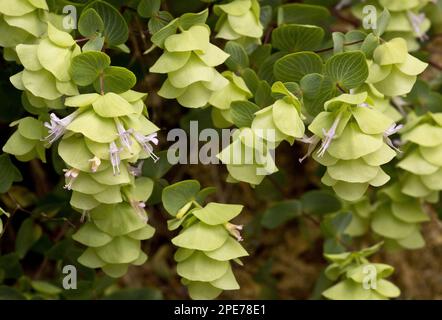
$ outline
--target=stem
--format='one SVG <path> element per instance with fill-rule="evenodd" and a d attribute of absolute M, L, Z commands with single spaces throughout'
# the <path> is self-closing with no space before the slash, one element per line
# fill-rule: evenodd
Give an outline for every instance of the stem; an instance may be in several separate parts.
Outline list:
<path fill-rule="evenodd" d="M 334 47 L 328 47 L 330 48 L 326 48 L 314 51 L 313 52 L 317 53 L 321 53 L 329 51 L 334 49 Z M 360 43 L 361 43 L 365 40 L 359 40 L 351 42 L 347 43 L 345 43 L 342 45 L 347 46 L 352 45 Z"/>

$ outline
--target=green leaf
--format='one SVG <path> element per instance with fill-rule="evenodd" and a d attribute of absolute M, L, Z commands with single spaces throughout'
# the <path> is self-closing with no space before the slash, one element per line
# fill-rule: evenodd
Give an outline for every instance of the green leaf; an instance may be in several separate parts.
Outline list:
<path fill-rule="evenodd" d="M 286 55 L 278 60 L 274 63 L 273 71 L 276 79 L 285 82 L 299 82 L 304 76 L 308 74 L 315 73 L 322 74 L 323 64 L 321 58 L 316 54 L 312 52 L 299 52 Z"/>
<path fill-rule="evenodd" d="M 84 10 L 91 8 L 95 9 L 100 16 L 103 21 L 104 25 L 104 30 L 103 34 L 110 45 L 116 46 L 125 43 L 128 39 L 129 34 L 129 30 L 126 22 L 124 18 L 116 8 L 110 4 L 103 1 L 97 0 L 88 5 Z"/>
<path fill-rule="evenodd" d="M 320 214 L 318 215 L 335 212 L 341 209 L 341 203 L 336 196 L 327 191 L 319 190 L 315 190 L 304 193 L 301 197 L 302 209 L 305 213 L 310 214 Z"/>
<path fill-rule="evenodd" d="M 26 300 L 26 298 L 21 292 L 14 288 L 9 286 L 4 285 L 0 285 L 0 300 Z"/>
<path fill-rule="evenodd" d="M 335 55 L 328 60 L 325 65 L 325 74 L 328 76 L 341 87 L 348 89 L 356 88 L 364 83 L 368 76 L 368 67 L 366 61 L 365 55 L 361 52 L 343 52 Z"/>
<path fill-rule="evenodd" d="M 118 93 L 122 93 L 127 91 L 131 89 L 136 83 L 136 77 L 133 72 L 125 68 L 121 67 L 113 66 L 105 68 L 99 78 L 95 80 L 94 84 L 94 88 L 99 92 Z"/>
<path fill-rule="evenodd" d="M 42 231 L 41 227 L 35 224 L 33 219 L 29 218 L 24 220 L 21 225 L 18 231 L 16 240 L 15 245 L 15 249 L 20 258 L 24 258 L 28 251 L 42 235 Z"/>
<path fill-rule="evenodd" d="M 259 111 L 261 109 L 257 105 L 249 101 L 233 101 L 230 106 L 230 113 L 234 124 L 239 128 L 246 127 L 250 127 L 252 123 L 254 116 L 255 112 Z"/>
<path fill-rule="evenodd" d="M 0 156 L 0 193 L 4 193 L 8 191 L 10 188 L 13 182 L 17 182 L 22 180 L 22 176 L 20 172 L 15 166 L 12 162 L 8 154 L 3 154 L 1 155 Z"/>
<path fill-rule="evenodd" d="M 148 26 L 149 31 L 152 35 L 151 40 L 154 44 L 160 47 L 163 47 L 164 42 L 167 37 L 171 35 L 175 34 L 177 27 L 178 23 L 178 19 L 173 20 L 173 16 L 169 12 L 165 11 L 160 11 L 155 14 L 149 19 Z M 175 21 L 172 23 L 170 22 Z"/>
<path fill-rule="evenodd" d="M 208 9 L 206 9 L 198 13 L 191 13 L 193 12 L 184 13 L 178 20 L 179 25 L 185 30 L 186 30 L 197 24 L 205 24 L 206 21 L 208 16 Z"/>
<path fill-rule="evenodd" d="M 242 46 L 236 42 L 232 41 L 228 41 L 225 46 L 224 51 L 229 54 L 230 54 L 230 56 L 225 62 L 225 63 L 230 70 L 235 71 L 242 70 L 240 69 L 247 68 L 249 65 L 249 58 L 243 46 Z"/>
<path fill-rule="evenodd" d="M 298 25 L 293 24 L 289 25 L 284 25 L 277 28 L 273 30 L 272 35 L 272 43 L 273 47 L 283 51 L 293 52 L 304 51 L 312 51 L 318 48 L 322 41 L 324 36 L 324 31 L 321 27 L 306 25 Z"/>
<path fill-rule="evenodd" d="M 380 15 L 377 18 L 376 28 L 373 31 L 374 35 L 380 38 L 385 31 L 390 21 L 391 16 L 387 8 L 384 8 L 384 9 Z"/>
<path fill-rule="evenodd" d="M 185 180 L 187 181 L 182 181 L 169 186 L 163 189 L 162 198 L 163 205 L 167 212 L 173 216 L 175 216 L 181 208 L 189 202 L 195 199 L 196 196 L 200 189 L 200 185 L 198 181 L 194 180 Z"/>
<path fill-rule="evenodd" d="M 323 6 L 304 4 L 294 3 L 289 4 L 285 4 L 278 7 L 277 18 L 278 25 L 287 24 L 305 24 L 324 25 L 329 21 L 330 15 L 329 11 Z"/>
<path fill-rule="evenodd" d="M 335 96 L 337 89 L 334 85 L 331 79 L 320 74 L 312 73 L 313 74 L 308 74 L 303 77 L 300 82 L 300 85 L 303 92 L 303 99 L 304 105 L 307 111 L 311 116 L 315 116 L 324 110 L 324 103 L 330 99 Z"/>
<path fill-rule="evenodd" d="M 261 225 L 269 229 L 273 229 L 278 227 L 294 218 L 299 217 L 302 213 L 302 206 L 299 200 L 286 200 L 285 201 L 279 202 L 273 205 L 266 210 L 263 215 L 261 221 Z"/>
<path fill-rule="evenodd" d="M 100 52 L 86 52 L 77 56 L 72 59 L 71 68 L 71 75 L 73 80 L 77 85 L 82 86 L 86 86 L 92 84 L 106 68 L 110 66 L 110 60 L 109 56 L 104 53 Z"/>
<path fill-rule="evenodd" d="M 141 0 L 138 5 L 137 7 L 137 11 L 139 15 L 145 18 L 149 18 L 151 17 L 160 10 L 161 4 L 161 0 Z"/>
<path fill-rule="evenodd" d="M 88 37 L 93 36 L 100 33 L 104 31 L 104 23 L 99 14 L 92 7 L 83 11 L 81 15 L 78 23 L 78 27 L 79 31 L 83 36 Z"/>
<path fill-rule="evenodd" d="M 62 289 L 48 282 L 44 281 L 31 281 L 31 284 L 32 288 L 38 292 L 45 294 L 52 295 L 57 295 L 61 293 L 62 291 Z"/>

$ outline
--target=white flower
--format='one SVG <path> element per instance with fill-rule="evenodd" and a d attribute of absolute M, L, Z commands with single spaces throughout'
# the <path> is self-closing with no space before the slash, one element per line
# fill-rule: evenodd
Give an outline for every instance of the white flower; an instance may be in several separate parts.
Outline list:
<path fill-rule="evenodd" d="M 136 166 L 129 165 L 129 169 L 128 169 L 130 174 L 136 177 L 141 176 L 142 172 L 142 168 L 144 163 L 144 161 L 140 161 Z"/>
<path fill-rule="evenodd" d="M 79 170 L 75 168 L 70 168 L 72 169 L 63 169 L 63 172 L 65 172 L 66 184 L 64 187 L 65 189 L 70 190 L 71 190 L 72 186 L 73 183 L 78 176 L 80 172 Z"/>
<path fill-rule="evenodd" d="M 149 134 L 151 135 L 145 136 L 138 132 L 134 132 L 133 135 L 134 137 L 141 146 L 146 153 L 152 158 L 155 163 L 159 160 L 159 157 L 153 153 L 153 148 L 150 143 L 152 143 L 157 146 L 159 141 L 157 137 L 157 133 Z"/>
<path fill-rule="evenodd" d="M 308 144 L 308 150 L 306 154 L 301 158 L 298 159 L 301 164 L 306 158 L 310 156 L 316 147 L 320 139 L 317 136 L 313 135 L 310 137 L 309 137 L 305 135 L 300 139 L 297 140 L 299 141 Z"/>
<path fill-rule="evenodd" d="M 402 151 L 397 148 L 389 137 L 390 136 L 398 132 L 399 130 L 403 128 L 403 124 L 397 125 L 394 123 L 385 131 L 383 135 L 385 143 L 398 152 L 400 152 Z"/>
<path fill-rule="evenodd" d="M 322 157 L 326 151 L 329 147 L 331 142 L 335 138 L 336 130 L 339 124 L 341 116 L 341 112 L 335 120 L 332 125 L 331 127 L 327 132 L 324 128 L 322 129 L 324 136 L 322 143 L 317 153 L 319 157 Z"/>
<path fill-rule="evenodd" d="M 226 223 L 225 226 L 226 228 L 229 232 L 232 235 L 239 241 L 243 241 L 243 239 L 240 233 L 240 232 L 243 228 L 243 225 L 237 225 L 230 223 Z"/>
<path fill-rule="evenodd" d="M 90 164 L 91 168 L 91 171 L 95 173 L 98 169 L 101 164 L 101 159 L 96 156 L 92 157 L 94 158 L 88 160 Z"/>
<path fill-rule="evenodd" d="M 119 138 L 120 138 L 121 145 L 129 150 L 130 153 L 131 151 L 131 147 L 133 143 L 131 139 L 131 133 L 133 133 L 133 129 L 126 130 L 120 121 L 116 120 L 116 124 Z"/>
<path fill-rule="evenodd" d="M 407 14 L 410 22 L 414 31 L 421 41 L 429 40 L 428 39 L 428 35 L 424 32 L 421 30 L 421 26 L 424 21 L 425 21 L 426 17 L 424 13 L 416 14 L 408 10 Z"/>
<path fill-rule="evenodd" d="M 145 211 L 146 204 L 145 203 L 141 201 L 131 200 L 130 203 L 132 207 L 139 216 L 142 221 L 146 223 L 147 223 L 148 219 L 148 218 Z"/>
<path fill-rule="evenodd" d="M 44 138 L 44 141 L 46 141 L 50 144 L 51 144 L 60 138 L 65 133 L 66 129 L 67 126 L 78 116 L 79 112 L 79 110 L 78 110 L 62 119 L 58 118 L 56 114 L 52 113 L 50 115 L 50 122 L 46 122 L 45 121 L 44 126 L 49 129 L 48 131 L 49 135 Z"/>
<path fill-rule="evenodd" d="M 114 175 L 119 174 L 120 174 L 120 168 L 119 166 L 121 162 L 120 156 L 121 148 L 118 148 L 115 142 L 111 142 L 109 146 L 110 159 L 112 166 Z"/>

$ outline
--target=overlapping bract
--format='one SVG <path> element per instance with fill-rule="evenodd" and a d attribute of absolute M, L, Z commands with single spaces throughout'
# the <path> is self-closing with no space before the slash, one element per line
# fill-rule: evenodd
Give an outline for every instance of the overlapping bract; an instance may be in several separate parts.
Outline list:
<path fill-rule="evenodd" d="M 378 196 L 378 201 L 374 209 L 371 222 L 371 229 L 385 239 L 387 245 L 391 247 L 400 247 L 408 249 L 415 249 L 423 247 L 425 243 L 420 232 L 420 224 L 429 220 L 428 215 L 424 212 L 420 200 L 406 195 L 401 192 L 399 183 L 396 183 L 380 190 Z"/>
<path fill-rule="evenodd" d="M 4 48 L 3 55 L 6 61 L 17 61 L 17 56 L 15 50 L 16 45 L 28 43 L 31 44 L 46 32 L 47 27 L 46 23 L 47 19 L 56 18 L 48 12 L 48 6 L 45 0 L 16 0 L 12 1 L 0 1 L 0 30 L 3 30 L 0 34 L 0 46 Z"/>
<path fill-rule="evenodd" d="M 79 108 L 59 128 L 55 122 L 50 133 L 60 131 L 54 138 L 64 136 L 58 147 L 58 153 L 68 166 L 65 171 L 66 183 L 65 188 L 73 191 L 70 203 L 77 210 L 90 217 L 89 221 L 74 235 L 74 239 L 89 247 L 79 259 L 80 263 L 92 268 L 102 268 L 109 276 L 118 277 L 125 273 L 129 264 L 143 264 L 147 257 L 140 249 L 140 241 L 150 238 L 154 232 L 152 228 L 146 224 L 147 218 L 144 208 L 144 203 L 149 197 L 153 188 L 153 181 L 148 178 L 134 178 L 138 175 L 136 162 L 149 157 L 155 157 L 152 145 L 157 143 L 155 132 L 159 129 L 145 117 L 144 94 L 132 90 L 119 95 L 113 93 L 99 94 L 83 94 L 65 99 L 66 106 Z"/>
<path fill-rule="evenodd" d="M 352 94 L 343 94 L 328 101 L 325 105 L 326 111 L 320 113 L 307 128 L 314 133 L 310 143 L 316 144 L 321 140 L 321 146 L 312 154 L 315 160 L 328 168 L 321 180 L 326 185 L 332 187 L 339 197 L 348 201 L 357 201 L 362 197 L 369 185 L 377 187 L 386 183 L 390 178 L 380 167 L 396 156 L 396 152 L 387 143 L 389 129 L 394 128 L 393 121 L 389 118 L 370 106 L 366 93 Z"/>
<path fill-rule="evenodd" d="M 438 113 L 429 113 L 419 117 L 410 113 L 408 123 L 401 132 L 401 137 L 404 143 L 404 153 L 400 161 L 397 166 L 406 172 L 401 180 L 401 191 L 408 196 L 423 198 L 430 202 L 437 202 L 439 198 L 439 192 L 442 188 L 442 114 Z"/>
<path fill-rule="evenodd" d="M 229 182 L 243 181 L 255 185 L 260 184 L 265 177 L 277 171 L 275 163 L 274 154 L 275 148 L 284 140 L 292 144 L 296 138 L 301 138 L 304 134 L 305 128 L 302 118 L 300 101 L 294 94 L 290 92 L 284 84 L 280 82 L 276 82 L 272 87 L 273 92 L 281 97 L 271 105 L 256 112 L 251 124 L 251 128 L 244 127 L 234 133 L 233 138 L 233 142 L 218 155 L 219 159 L 226 165 L 229 172 Z"/>
<path fill-rule="evenodd" d="M 395 38 L 380 45 L 374 50 L 373 57 L 373 61 L 369 61 L 369 76 L 366 82 L 373 85 L 376 90 L 386 96 L 392 97 L 404 95 L 410 92 L 416 80 L 417 76 L 426 69 L 427 65 L 407 52 L 407 45 L 404 39 L 400 38 Z"/>
<path fill-rule="evenodd" d="M 325 271 L 325 275 L 332 281 L 338 281 L 338 283 L 324 291 L 322 295 L 328 299 L 335 300 L 384 300 L 400 296 L 400 290 L 392 283 L 385 279 L 394 272 L 394 268 L 388 265 L 379 263 L 370 263 L 367 258 L 379 249 L 379 245 L 374 246 L 357 252 L 347 252 L 336 254 L 326 254 L 325 257 L 331 263 Z"/>
<path fill-rule="evenodd" d="M 209 41 L 210 29 L 206 24 L 197 24 L 192 26 L 187 30 L 182 30 L 181 33 L 171 35 L 166 38 L 164 42 L 164 52 L 155 64 L 150 68 L 150 72 L 163 73 L 168 75 L 167 79 L 163 84 L 158 94 L 163 97 L 169 99 L 176 99 L 183 106 L 191 108 L 196 108 L 205 106 L 209 101 L 213 93 L 222 89 L 228 85 L 228 80 L 221 75 L 215 68 L 226 60 L 230 56 Z"/>
<path fill-rule="evenodd" d="M 23 96 L 24 103 L 31 106 L 33 113 L 40 113 L 44 112 L 48 109 L 60 109 L 64 108 L 61 98 L 63 96 L 70 96 L 79 94 L 77 87 L 72 80 L 69 71 L 72 58 L 81 53 L 81 50 L 71 35 L 58 29 L 50 23 L 48 23 L 47 33 L 32 44 L 25 44 L 21 43 L 16 46 L 16 51 L 20 62 L 23 66 L 24 70 L 11 77 L 11 81 L 16 88 L 24 91 Z"/>
<path fill-rule="evenodd" d="M 242 78 L 236 75 L 230 71 L 226 71 L 221 74 L 228 80 L 228 84 L 220 90 L 213 93 L 209 100 L 209 104 L 215 107 L 212 112 L 215 114 L 219 114 L 227 123 L 232 124 L 231 109 L 231 103 L 235 101 L 245 101 L 252 97 L 252 94 Z"/>
<path fill-rule="evenodd" d="M 420 46 L 416 38 L 421 41 L 429 39 L 426 33 L 430 28 L 430 21 L 421 10 L 431 1 L 429 0 L 416 0 L 404 1 L 398 0 L 394 1 L 388 0 L 375 0 L 362 3 L 353 7 L 353 12 L 358 18 L 362 19 L 364 18 L 363 7 L 369 5 L 374 5 L 377 10 L 378 16 L 384 8 L 388 10 L 390 14 L 390 18 L 386 27 L 383 36 L 387 41 L 397 37 L 400 37 L 406 40 L 408 47 L 410 51 L 416 51 Z"/>
<path fill-rule="evenodd" d="M 11 126 L 17 126 L 17 130 L 12 135 L 4 146 L 2 150 L 7 153 L 12 154 L 19 160 L 25 162 L 35 158 L 39 158 L 43 161 L 46 161 L 45 148 L 42 138 L 44 137 L 44 131 L 43 122 L 32 117 L 26 117 L 12 123 Z"/>
<path fill-rule="evenodd" d="M 178 183 L 165 188 L 163 194 L 163 203 L 166 209 L 175 218 L 168 221 L 169 229 L 174 230 L 181 226 L 182 229 L 177 236 L 172 239 L 172 243 L 179 248 L 173 256 L 177 262 L 177 272 L 182 278 L 182 283 L 188 287 L 189 295 L 194 299 L 214 299 L 224 290 L 237 290 L 239 286 L 232 271 L 231 260 L 241 264 L 239 258 L 249 255 L 239 242 L 242 240 L 240 233 L 242 226 L 230 223 L 243 209 L 243 205 L 236 205 L 211 202 L 204 206 L 200 206 L 202 189 L 199 193 L 199 184 L 195 181 L 190 180 Z"/>
<path fill-rule="evenodd" d="M 228 40 L 235 40 L 241 43 L 247 48 L 261 43 L 261 38 L 263 35 L 263 27 L 260 21 L 260 6 L 258 0 L 233 0 L 233 1 L 225 4 L 215 5 L 214 10 L 220 17 L 215 28 L 218 33 L 217 33 L 216 37 Z"/>

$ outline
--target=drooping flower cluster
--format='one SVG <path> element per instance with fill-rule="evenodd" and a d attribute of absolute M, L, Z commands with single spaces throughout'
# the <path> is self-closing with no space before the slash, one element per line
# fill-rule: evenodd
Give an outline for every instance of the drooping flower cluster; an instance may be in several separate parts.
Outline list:
<path fill-rule="evenodd" d="M 214 10 L 215 13 L 220 16 L 215 28 L 218 33 L 217 33 L 216 37 L 228 40 L 235 40 L 241 43 L 246 48 L 253 48 L 253 46 L 261 43 L 261 38 L 263 35 L 263 27 L 260 21 L 260 6 L 258 0 L 233 0 L 233 1 L 225 4 L 215 5 Z"/>
<path fill-rule="evenodd" d="M 363 196 L 369 185 L 377 187 L 384 185 L 390 178 L 380 167 L 397 156 L 389 136 L 395 133 L 400 127 L 395 126 L 392 120 L 370 106 L 371 101 L 367 100 L 367 92 L 358 94 L 343 94 L 330 100 L 325 103 L 325 111 L 320 113 L 307 128 L 315 135 L 307 141 L 314 147 L 310 147 L 314 160 L 327 167 L 326 172 L 322 178 L 322 182 L 326 185 L 332 187 L 339 197 L 348 201 L 357 201 Z M 322 141 L 318 149 L 314 152 L 315 145 Z"/>
<path fill-rule="evenodd" d="M 235 101 L 245 101 L 252 97 L 252 94 L 242 78 L 236 75 L 230 71 L 226 71 L 221 74 L 228 80 L 228 84 L 225 87 L 218 91 L 214 92 L 211 96 L 209 100 L 209 104 L 215 107 L 212 111 L 214 115 L 213 118 L 216 118 L 216 114 L 219 114 L 221 118 L 229 124 L 233 122 L 231 114 L 231 103 Z"/>
<path fill-rule="evenodd" d="M 325 258 L 331 263 L 325 270 L 325 274 L 327 278 L 333 281 L 338 281 L 338 283 L 327 289 L 322 294 L 325 298 L 333 300 L 384 300 L 400 296 L 400 290 L 392 283 L 385 279 L 394 272 L 394 268 L 386 264 L 376 263 L 370 263 L 367 257 L 373 254 L 379 249 L 380 245 L 376 245 L 357 252 L 346 252 L 335 254 L 324 254 Z"/>
<path fill-rule="evenodd" d="M 301 109 L 301 104 L 297 97 L 281 82 L 276 82 L 272 87 L 272 91 L 281 97 L 271 105 L 255 113 L 251 124 L 251 128 L 244 127 L 237 131 L 233 135 L 233 142 L 219 154 L 220 160 L 226 165 L 230 175 L 228 179 L 232 182 L 243 181 L 255 185 L 260 184 L 265 177 L 277 171 L 275 163 L 274 154 L 275 148 L 284 140 L 292 144 L 296 138 L 300 138 L 304 135 L 305 127 L 302 120 Z"/>
<path fill-rule="evenodd" d="M 81 53 L 80 48 L 70 34 L 60 30 L 48 22 L 47 25 L 47 33 L 32 44 L 25 44 L 21 43 L 16 46 L 16 51 L 20 62 L 25 69 L 11 77 L 12 84 L 19 90 L 23 90 L 24 100 L 34 108 L 34 113 L 40 113 L 44 112 L 48 109 L 60 109 L 64 108 L 61 98 L 63 96 L 70 96 L 79 94 L 77 87 L 73 82 L 69 73 L 72 58 Z"/>
<path fill-rule="evenodd" d="M 213 93 L 222 89 L 228 84 L 228 80 L 217 71 L 215 67 L 221 64 L 227 59 L 229 55 L 210 42 L 210 28 L 204 24 L 195 24 L 185 30 L 183 28 L 180 33 L 168 36 L 164 41 L 164 53 L 150 69 L 151 72 L 168 74 L 168 77 L 157 94 L 168 99 L 176 99 L 183 107 L 196 108 L 205 106 L 209 101 Z"/>
<path fill-rule="evenodd" d="M 0 1 L 0 30 L 3 30 L 0 34 L 0 46 L 3 47 L 3 55 L 6 61 L 17 61 L 17 57 L 15 47 L 20 44 L 30 43 L 31 44 L 46 32 L 47 26 L 46 22 L 48 19 L 55 18 L 48 11 L 48 6 L 45 0 L 19 0 L 15 1 Z"/>
<path fill-rule="evenodd" d="M 424 211 L 420 199 L 408 196 L 401 192 L 400 184 L 396 183 L 388 187 L 381 189 L 378 194 L 378 201 L 372 215 L 371 225 L 371 229 L 377 234 L 385 238 L 386 244 L 391 247 L 400 247 L 408 249 L 415 249 L 423 247 L 425 242 L 420 232 L 420 224 L 429 220 L 428 216 Z"/>
<path fill-rule="evenodd" d="M 239 258 L 249 255 L 239 242 L 243 240 L 240 234 L 242 226 L 230 223 L 242 210 L 244 206 L 211 202 L 203 207 L 200 203 L 203 199 L 197 181 L 188 180 L 166 187 L 163 193 L 163 203 L 166 209 L 174 218 L 168 222 L 170 231 L 182 227 L 180 233 L 172 239 L 172 243 L 179 248 L 173 256 L 177 262 L 177 272 L 182 278 L 182 283 L 187 286 L 192 299 L 214 299 L 224 290 L 237 290 L 239 286 L 232 271 L 231 260 L 241 264 Z M 177 198 L 176 194 L 183 194 Z"/>
<path fill-rule="evenodd" d="M 32 117 L 25 117 L 10 124 L 10 126 L 17 126 L 17 129 L 11 136 L 3 147 L 3 151 L 7 153 L 12 154 L 19 160 L 25 162 L 35 158 L 39 158 L 43 161 L 46 162 L 45 145 L 41 140 L 44 135 L 44 129 L 43 122 Z"/>
<path fill-rule="evenodd" d="M 409 115 L 408 123 L 401 132 L 401 138 L 405 145 L 403 146 L 404 152 L 400 162 L 396 165 L 405 171 L 401 181 L 401 191 L 408 196 L 423 198 L 427 201 L 432 202 L 437 202 L 439 198 L 439 191 L 442 190 L 442 113 L 429 113 L 418 117 L 413 114 Z"/>
<path fill-rule="evenodd" d="M 395 38 L 380 45 L 374 50 L 373 57 L 373 61 L 369 61 L 369 76 L 366 82 L 373 85 L 374 88 L 385 96 L 394 97 L 404 95 L 410 92 L 416 80 L 417 76 L 423 72 L 428 65 L 408 53 L 407 48 L 407 44 L 405 40 L 401 38 Z"/>
<path fill-rule="evenodd" d="M 386 27 L 383 36 L 387 41 L 397 37 L 405 39 L 410 51 L 414 51 L 418 50 L 420 46 L 417 40 L 423 41 L 428 39 L 427 32 L 430 28 L 431 23 L 422 10 L 431 0 L 394 1 L 388 0 L 378 0 L 368 3 L 375 6 L 379 15 L 385 7 L 390 13 L 390 18 Z M 363 19 L 363 7 L 368 4 L 363 2 L 358 5 L 353 7 L 353 12 L 358 18 Z"/>
<path fill-rule="evenodd" d="M 148 178 L 135 178 L 132 164 L 150 157 L 157 160 L 152 147 L 159 142 L 156 136 L 157 127 L 145 117 L 145 94 L 130 90 L 121 94 L 109 92 L 101 95 L 96 93 L 78 95 L 66 99 L 65 106 L 78 108 L 66 118 L 58 119 L 56 115 L 51 115 L 51 122 L 46 124 L 49 129 L 48 143 L 61 139 L 57 151 L 68 167 L 65 171 L 66 189 L 72 190 L 71 206 L 89 217 L 88 222 L 74 235 L 74 239 L 89 247 L 79 258 L 79 263 L 92 268 L 102 268 L 109 276 L 118 277 L 124 274 L 130 264 L 136 265 L 144 263 L 147 257 L 141 250 L 139 241 L 150 238 L 154 233 L 153 228 L 146 224 L 147 219 L 144 202 L 148 199 L 153 189 L 153 181 Z"/>

